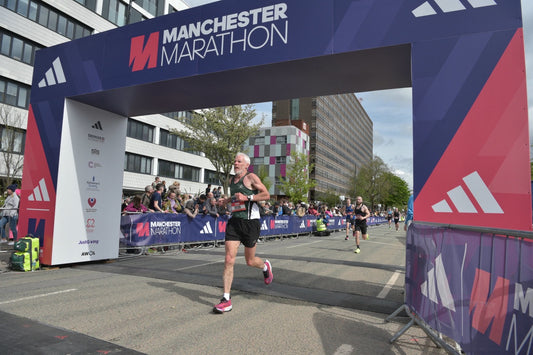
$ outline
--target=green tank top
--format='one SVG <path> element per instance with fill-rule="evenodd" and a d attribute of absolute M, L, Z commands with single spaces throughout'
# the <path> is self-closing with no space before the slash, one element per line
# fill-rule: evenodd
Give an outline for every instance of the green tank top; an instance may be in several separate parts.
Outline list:
<path fill-rule="evenodd" d="M 259 209 L 256 201 L 246 201 L 240 203 L 241 207 L 243 204 L 243 209 L 237 207 L 238 211 L 232 211 L 232 217 L 235 217 L 245 219 L 260 219 Z M 247 173 L 236 183 L 234 183 L 234 179 L 231 179 L 230 190 L 231 196 L 233 196 L 238 192 L 248 196 L 257 194 L 259 190 L 252 190 L 246 187 L 243 182 L 244 178 L 249 174 Z M 237 205 L 232 203 L 232 207 Z M 236 204 L 239 205 L 239 203 Z"/>

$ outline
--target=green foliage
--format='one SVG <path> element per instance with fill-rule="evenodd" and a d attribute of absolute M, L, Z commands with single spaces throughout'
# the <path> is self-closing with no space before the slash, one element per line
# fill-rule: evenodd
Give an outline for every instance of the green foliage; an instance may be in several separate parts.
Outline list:
<path fill-rule="evenodd" d="M 309 172 L 314 166 L 314 164 L 309 164 L 307 155 L 301 153 L 291 152 L 290 162 L 287 166 L 286 175 L 281 186 L 281 188 L 290 201 L 295 204 L 301 201 L 308 202 L 308 191 L 316 186 L 316 181 L 309 178 Z"/>
<path fill-rule="evenodd" d="M 268 191 L 271 187 L 272 186 L 272 182 L 269 176 L 269 174 L 268 167 L 265 165 L 261 165 L 258 170 L 257 175 L 260 179 Z"/>
<path fill-rule="evenodd" d="M 326 192 L 317 192 L 316 195 L 316 199 L 321 202 L 327 204 L 330 209 L 342 203 L 339 196 L 334 192 L 332 191 L 328 191 Z"/>
<path fill-rule="evenodd" d="M 406 182 L 401 178 L 391 173 L 388 173 L 388 177 L 390 184 L 390 189 L 384 197 L 382 202 L 383 206 L 394 206 L 400 209 L 406 208 L 410 193 L 407 182 Z"/>
<path fill-rule="evenodd" d="M 353 197 L 358 196 L 362 196 L 364 201 L 367 201 L 369 208 L 373 210 L 378 203 L 381 203 L 388 193 L 390 189 L 390 182 L 387 174 L 389 169 L 382 159 L 376 156 L 372 160 L 365 165 L 361 167 L 355 179 L 355 189 Z"/>
<path fill-rule="evenodd" d="M 186 127 L 180 130 L 171 130 L 171 133 L 180 137 L 189 143 L 189 150 L 203 152 L 213 165 L 218 175 L 219 180 L 223 183 L 224 191 L 227 191 L 229 178 L 230 178 L 235 156 L 238 152 L 242 151 L 245 141 L 251 136 L 256 135 L 260 127 L 263 123 L 263 120 L 256 124 L 251 123 L 256 116 L 255 110 L 252 105 L 246 105 L 242 106 L 234 106 L 206 109 L 202 111 L 202 114 L 194 114 L 192 118 L 182 117 L 176 119 Z"/>
<path fill-rule="evenodd" d="M 373 209 L 380 203 L 383 208 L 395 206 L 400 208 L 406 206 L 410 193 L 407 182 L 392 173 L 386 164 L 379 157 L 375 156 L 373 160 L 361 168 L 357 175 L 352 180 L 355 187 L 352 197 L 359 195 L 367 202 L 369 207 Z"/>

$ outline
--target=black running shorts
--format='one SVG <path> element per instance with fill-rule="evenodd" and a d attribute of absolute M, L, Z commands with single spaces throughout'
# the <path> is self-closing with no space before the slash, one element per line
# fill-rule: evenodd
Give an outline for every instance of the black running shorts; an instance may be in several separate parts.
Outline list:
<path fill-rule="evenodd" d="M 354 230 L 356 231 L 360 231 L 363 235 L 367 234 L 367 226 L 366 221 L 360 222 L 358 221 L 360 220 L 356 220 L 355 226 Z"/>
<path fill-rule="evenodd" d="M 260 219 L 253 219 L 249 220 L 236 217 L 233 217 L 229 219 L 226 229 L 225 240 L 228 241 L 239 241 L 246 247 L 251 248 L 255 246 L 260 235 Z"/>

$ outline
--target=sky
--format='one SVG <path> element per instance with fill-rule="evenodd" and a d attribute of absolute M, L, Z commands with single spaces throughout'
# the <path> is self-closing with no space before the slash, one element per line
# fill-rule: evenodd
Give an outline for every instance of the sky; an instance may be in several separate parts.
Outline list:
<path fill-rule="evenodd" d="M 386 163 L 393 173 L 406 181 L 412 190 L 413 184 L 413 155 L 412 132 L 412 99 L 411 88 L 399 89 L 360 93 L 355 93 L 367 113 L 374 123 L 374 155 L 379 157 Z M 526 60 L 526 67 L 528 94 L 529 129 L 530 142 L 532 142 L 533 132 L 533 0 L 522 0 L 522 6 Z M 255 108 L 259 118 L 264 116 L 265 126 L 269 126 L 271 122 L 271 112 L 272 104 L 268 103 L 256 103 Z M 218 0 L 183 0 L 191 6 L 198 6 Z"/>

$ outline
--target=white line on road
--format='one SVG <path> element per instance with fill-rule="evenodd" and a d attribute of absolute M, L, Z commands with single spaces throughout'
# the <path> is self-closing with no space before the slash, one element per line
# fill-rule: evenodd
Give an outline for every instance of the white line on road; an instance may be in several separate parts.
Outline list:
<path fill-rule="evenodd" d="M 352 345 L 348 344 L 342 344 L 336 351 L 334 354 L 335 355 L 345 355 L 352 354 L 354 349 Z"/>
<path fill-rule="evenodd" d="M 377 298 L 379 298 L 384 299 L 388 294 L 392 288 L 392 286 L 393 286 L 400 275 L 400 272 L 396 271 L 391 277 L 387 283 L 381 291 L 377 296 Z"/>
<path fill-rule="evenodd" d="M 307 245 L 323 242 L 323 240 L 319 240 L 317 241 L 312 242 L 308 243 L 304 243 L 298 244 L 291 246 L 285 248 L 287 249 L 293 248 L 300 247 L 303 245 Z"/>
<path fill-rule="evenodd" d="M 69 290 L 65 290 L 54 292 L 32 296 L 15 299 L 6 301 L 0 302 L 0 305 L 11 303 L 39 298 L 53 295 L 70 292 L 75 291 L 77 291 L 77 289 L 67 289 Z"/>
<path fill-rule="evenodd" d="M 184 267 L 176 269 L 174 270 L 176 271 L 180 271 L 189 269 L 199 267 L 206 266 L 219 263 L 224 263 L 224 260 L 220 260 L 222 261 L 215 261 L 201 264 Z M 239 256 L 235 258 L 237 259 L 241 259 L 245 257 L 243 256 Z"/>

